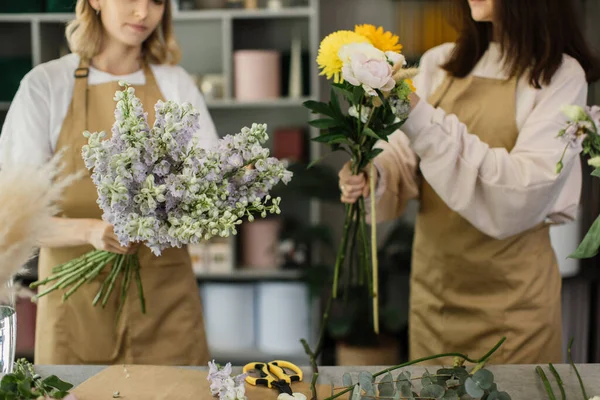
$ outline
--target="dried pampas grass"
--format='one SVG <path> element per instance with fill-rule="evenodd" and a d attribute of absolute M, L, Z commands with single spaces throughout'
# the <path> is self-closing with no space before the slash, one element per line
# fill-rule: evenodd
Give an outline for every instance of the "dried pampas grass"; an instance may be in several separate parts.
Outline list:
<path fill-rule="evenodd" d="M 8 288 L 13 279 L 32 258 L 39 246 L 38 239 L 41 232 L 45 232 L 51 228 L 52 218 L 59 211 L 58 202 L 65 188 L 73 182 L 78 176 L 72 175 L 61 179 L 57 179 L 62 167 L 60 163 L 62 153 L 57 153 L 51 160 L 42 165 L 34 165 L 23 160 L 15 160 L 5 156 L 0 169 L 0 300 L 6 300 L 14 295 L 14 291 Z"/>

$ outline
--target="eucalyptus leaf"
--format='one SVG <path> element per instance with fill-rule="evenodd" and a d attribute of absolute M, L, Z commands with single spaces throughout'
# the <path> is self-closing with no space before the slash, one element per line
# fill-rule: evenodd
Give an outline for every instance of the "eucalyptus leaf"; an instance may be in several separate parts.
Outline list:
<path fill-rule="evenodd" d="M 455 390 L 451 389 L 448 389 L 442 398 L 442 400 L 459 400 L 459 398 L 458 394 Z"/>
<path fill-rule="evenodd" d="M 511 398 L 507 392 L 504 392 L 492 391 L 487 398 L 487 400 L 511 400 Z"/>
<path fill-rule="evenodd" d="M 309 101 L 305 101 L 303 104 L 304 107 L 307 108 L 315 113 L 325 115 L 335 119 L 335 115 L 329 107 L 327 103 L 310 100 Z"/>
<path fill-rule="evenodd" d="M 432 378 L 430 373 L 426 370 L 427 371 L 423 373 L 421 381 L 424 388 L 425 387 L 433 384 L 433 378 Z"/>
<path fill-rule="evenodd" d="M 343 386 L 345 387 L 349 387 L 353 385 L 353 383 L 352 378 L 350 374 L 346 372 L 347 373 L 344 373 L 342 378 Z"/>
<path fill-rule="evenodd" d="M 480 388 L 477 382 L 471 377 L 470 377 L 466 379 L 465 384 L 466 393 L 472 397 L 475 398 L 480 398 L 485 394 L 484 390 Z"/>
<path fill-rule="evenodd" d="M 376 395 L 375 391 L 373 387 L 371 387 L 371 388 L 367 390 L 363 388 L 362 389 L 366 392 L 362 395 L 362 399 L 365 400 L 372 400 L 376 399 Z"/>
<path fill-rule="evenodd" d="M 598 250 L 600 247 L 600 216 L 598 216 L 586 234 L 576 250 L 571 255 L 570 253 L 569 258 L 580 259 L 584 259 L 593 257 L 598 254 Z"/>
<path fill-rule="evenodd" d="M 400 393 L 403 398 L 412 398 L 412 387 L 409 381 L 400 381 L 396 383 L 396 385 L 399 393 Z"/>
<path fill-rule="evenodd" d="M 361 400 L 362 398 L 362 396 L 358 387 L 354 387 L 356 388 L 353 390 L 351 400 Z"/>
<path fill-rule="evenodd" d="M 486 390 L 490 388 L 494 382 L 494 376 L 492 372 L 488 370 L 484 369 L 481 369 L 475 373 L 472 378 L 477 384 L 480 388 Z"/>
<path fill-rule="evenodd" d="M 443 398 L 444 394 L 445 394 L 445 390 L 442 386 L 435 384 L 430 384 L 430 385 L 423 387 L 423 388 L 420 395 L 422 397 L 434 399 L 438 400 Z"/>
<path fill-rule="evenodd" d="M 378 385 L 378 389 L 380 397 L 381 396 L 391 396 L 395 393 L 395 389 L 393 383 L 393 379 L 392 374 L 388 372 L 381 380 Z"/>
<path fill-rule="evenodd" d="M 447 368 L 441 368 L 436 371 L 436 376 L 437 384 L 444 386 L 450 380 L 454 377 L 454 373 L 453 369 Z"/>
<path fill-rule="evenodd" d="M 364 371 L 363 371 L 359 373 L 359 381 L 360 385 L 363 390 L 368 391 L 373 389 L 373 376 L 370 372 Z"/>

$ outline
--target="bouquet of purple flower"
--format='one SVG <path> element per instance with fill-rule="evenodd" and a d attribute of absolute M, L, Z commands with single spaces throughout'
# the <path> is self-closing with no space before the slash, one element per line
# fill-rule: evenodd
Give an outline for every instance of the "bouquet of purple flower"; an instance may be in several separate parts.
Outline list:
<path fill-rule="evenodd" d="M 103 212 L 103 219 L 112 224 L 121 244 L 144 243 L 158 257 L 165 248 L 197 243 L 215 236 L 226 237 L 237 234 L 236 226 L 242 223 L 243 217 L 252 222 L 256 214 L 266 218 L 268 213 L 279 213 L 280 198 L 271 198 L 269 192 L 278 182 L 288 183 L 292 176 L 283 163 L 269 155 L 269 150 L 262 146 L 268 139 L 265 124 L 253 124 L 251 128 L 244 127 L 239 134 L 223 137 L 213 149 L 204 149 L 198 146 L 194 133 L 199 129 L 198 112 L 189 104 L 179 104 L 172 102 L 158 102 L 155 107 L 156 119 L 151 130 L 147 122 L 147 115 L 133 89 L 122 82 L 124 90 L 116 92 L 115 122 L 112 128 L 112 138 L 105 140 L 106 132 L 84 133 L 89 143 L 81 151 L 87 168 L 93 171 L 92 179 L 98 190 L 98 203 Z M 102 299 L 102 306 L 106 305 L 118 276 L 124 279 L 121 307 L 132 279 L 136 281 L 143 313 L 145 305 L 137 255 L 122 255 L 96 250 L 55 268 L 51 277 L 32 283 L 32 287 L 57 281 L 54 285 L 36 296 L 40 297 L 59 289 L 68 289 L 63 296 L 64 301 L 86 282 L 95 279 L 105 267 L 111 265 L 111 271 L 93 301 L 94 306 Z"/>

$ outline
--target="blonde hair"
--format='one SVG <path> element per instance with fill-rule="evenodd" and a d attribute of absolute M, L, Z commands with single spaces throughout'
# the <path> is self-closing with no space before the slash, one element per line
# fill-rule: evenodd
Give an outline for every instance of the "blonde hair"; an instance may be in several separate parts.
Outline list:
<path fill-rule="evenodd" d="M 67 24 L 66 31 L 66 36 L 70 50 L 81 57 L 89 60 L 99 53 L 103 31 L 102 23 L 99 15 L 96 14 L 96 10 L 89 4 L 89 0 L 77 0 L 76 9 L 76 18 Z M 161 23 L 142 45 L 142 53 L 146 62 L 154 64 L 169 64 L 174 65 L 180 62 L 181 56 L 180 48 L 174 36 L 172 19 L 171 2 L 166 0 L 164 13 Z"/>

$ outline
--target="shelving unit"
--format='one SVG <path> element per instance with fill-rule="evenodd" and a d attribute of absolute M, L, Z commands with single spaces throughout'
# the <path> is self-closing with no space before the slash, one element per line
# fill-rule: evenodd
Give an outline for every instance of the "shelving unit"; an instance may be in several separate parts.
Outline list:
<path fill-rule="evenodd" d="M 307 0 L 307 6 L 285 8 L 280 10 L 215 9 L 211 10 L 175 11 L 173 16 L 175 33 L 181 48 L 183 57 L 180 65 L 193 76 L 201 77 L 207 74 L 219 74 L 224 77 L 223 98 L 206 98 L 207 105 L 220 135 L 235 133 L 254 122 L 268 124 L 270 134 L 279 128 L 301 127 L 307 136 L 313 137 L 319 133 L 307 124 L 312 115 L 302 105 L 304 101 L 317 98 L 319 93 L 319 80 L 315 62 L 319 41 L 319 0 Z M 279 98 L 259 101 L 240 101 L 235 98 L 234 75 L 234 51 L 245 49 L 275 49 L 286 55 L 289 51 L 293 37 L 301 37 L 304 61 L 302 68 L 309 68 L 309 82 L 304 86 L 308 88 L 300 97 L 283 96 Z M 65 24 L 75 16 L 70 13 L 31 13 L 27 14 L 0 14 L 0 40 L 11 45 L 1 46 L 0 57 L 30 57 L 32 67 L 59 57 L 68 52 L 64 32 Z M 197 275 L 199 286 L 228 283 L 235 284 L 259 284 L 263 282 L 287 283 L 299 283 L 302 279 L 301 271 L 276 268 L 269 270 L 254 270 L 242 268 L 234 252 L 237 247 L 234 239 L 230 241 L 236 270 L 224 273 L 202 273 Z M 282 214 L 292 215 L 311 223 L 318 223 L 320 218 L 318 202 L 300 203 L 291 198 L 288 204 L 284 198 L 282 204 Z M 275 355 L 262 353 L 255 348 L 233 354 L 214 354 L 217 361 L 238 363 L 270 359 Z M 311 160 L 319 157 L 319 144 L 306 140 Z M 0 101 L 0 125 L 10 105 L 10 100 Z M 314 342 L 318 328 L 318 322 L 310 329 L 316 333 L 307 340 Z M 308 361 L 300 354 L 291 361 L 301 362 Z M 36 271 L 22 279 L 31 281 L 36 278 Z M 318 314 L 318 309 L 312 309 L 312 314 Z"/>

